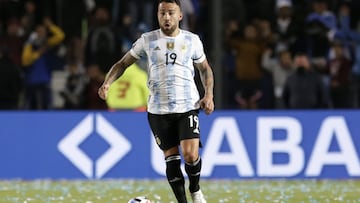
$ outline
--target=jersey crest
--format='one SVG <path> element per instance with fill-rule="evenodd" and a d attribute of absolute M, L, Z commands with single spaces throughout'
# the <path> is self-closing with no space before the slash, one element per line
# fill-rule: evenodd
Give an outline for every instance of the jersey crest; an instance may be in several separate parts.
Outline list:
<path fill-rule="evenodd" d="M 167 42 L 167 49 L 169 50 L 173 50 L 174 48 L 174 42 Z"/>

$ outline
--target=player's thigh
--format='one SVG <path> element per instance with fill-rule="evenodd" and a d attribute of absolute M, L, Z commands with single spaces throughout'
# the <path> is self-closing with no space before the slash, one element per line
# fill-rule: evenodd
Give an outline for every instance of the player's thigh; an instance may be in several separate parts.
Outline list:
<path fill-rule="evenodd" d="M 196 138 L 198 138 L 200 137 L 199 118 L 198 116 L 199 112 L 198 110 L 192 110 L 181 115 L 181 116 L 177 122 L 178 124 L 179 137 L 181 141 L 184 140 Z"/>
<path fill-rule="evenodd" d="M 171 115 L 160 115 L 148 113 L 148 121 L 156 142 L 160 149 L 164 151 L 168 150 L 174 147 L 176 147 L 180 144 L 179 141 L 178 133 L 176 131 L 176 127 L 173 123 L 173 119 L 172 119 Z"/>

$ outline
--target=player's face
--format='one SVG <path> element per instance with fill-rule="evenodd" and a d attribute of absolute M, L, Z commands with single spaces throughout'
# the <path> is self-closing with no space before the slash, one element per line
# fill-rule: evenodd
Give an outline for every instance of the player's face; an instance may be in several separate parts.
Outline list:
<path fill-rule="evenodd" d="M 163 2 L 159 4 L 158 9 L 158 17 L 159 25 L 164 34 L 165 34 L 169 36 L 174 36 L 177 34 L 179 27 L 179 22 L 181 21 L 182 17 L 182 12 L 181 14 L 180 7 L 175 3 L 171 3 Z"/>

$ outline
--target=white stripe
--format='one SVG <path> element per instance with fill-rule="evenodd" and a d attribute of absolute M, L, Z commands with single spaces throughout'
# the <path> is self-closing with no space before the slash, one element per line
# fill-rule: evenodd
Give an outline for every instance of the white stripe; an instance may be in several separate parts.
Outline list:
<path fill-rule="evenodd" d="M 174 155 L 176 156 L 171 156 L 167 157 L 165 161 L 168 162 L 176 160 L 180 160 L 181 158 L 181 156 L 179 155 Z"/>

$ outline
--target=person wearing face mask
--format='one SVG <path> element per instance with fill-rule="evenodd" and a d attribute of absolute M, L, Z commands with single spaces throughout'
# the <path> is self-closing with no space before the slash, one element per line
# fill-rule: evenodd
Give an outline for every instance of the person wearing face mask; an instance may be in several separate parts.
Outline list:
<path fill-rule="evenodd" d="M 271 56 L 273 51 L 271 49 L 267 49 L 264 53 L 262 57 L 262 67 L 271 73 L 272 79 L 274 83 L 273 92 L 275 99 L 275 107 L 280 109 L 284 108 L 282 96 L 283 91 L 286 80 L 289 75 L 293 73 L 294 69 L 293 65 L 293 61 L 291 53 L 289 50 L 284 50 L 276 54 L 276 56 L 272 58 Z"/>
<path fill-rule="evenodd" d="M 304 53 L 297 53 L 294 58 L 294 62 L 295 70 L 286 80 L 283 92 L 283 98 L 285 107 L 289 109 L 312 109 L 327 108 L 328 106 L 326 101 L 326 97 L 324 85 L 322 79 L 319 74 L 312 69 L 308 56 Z"/>

